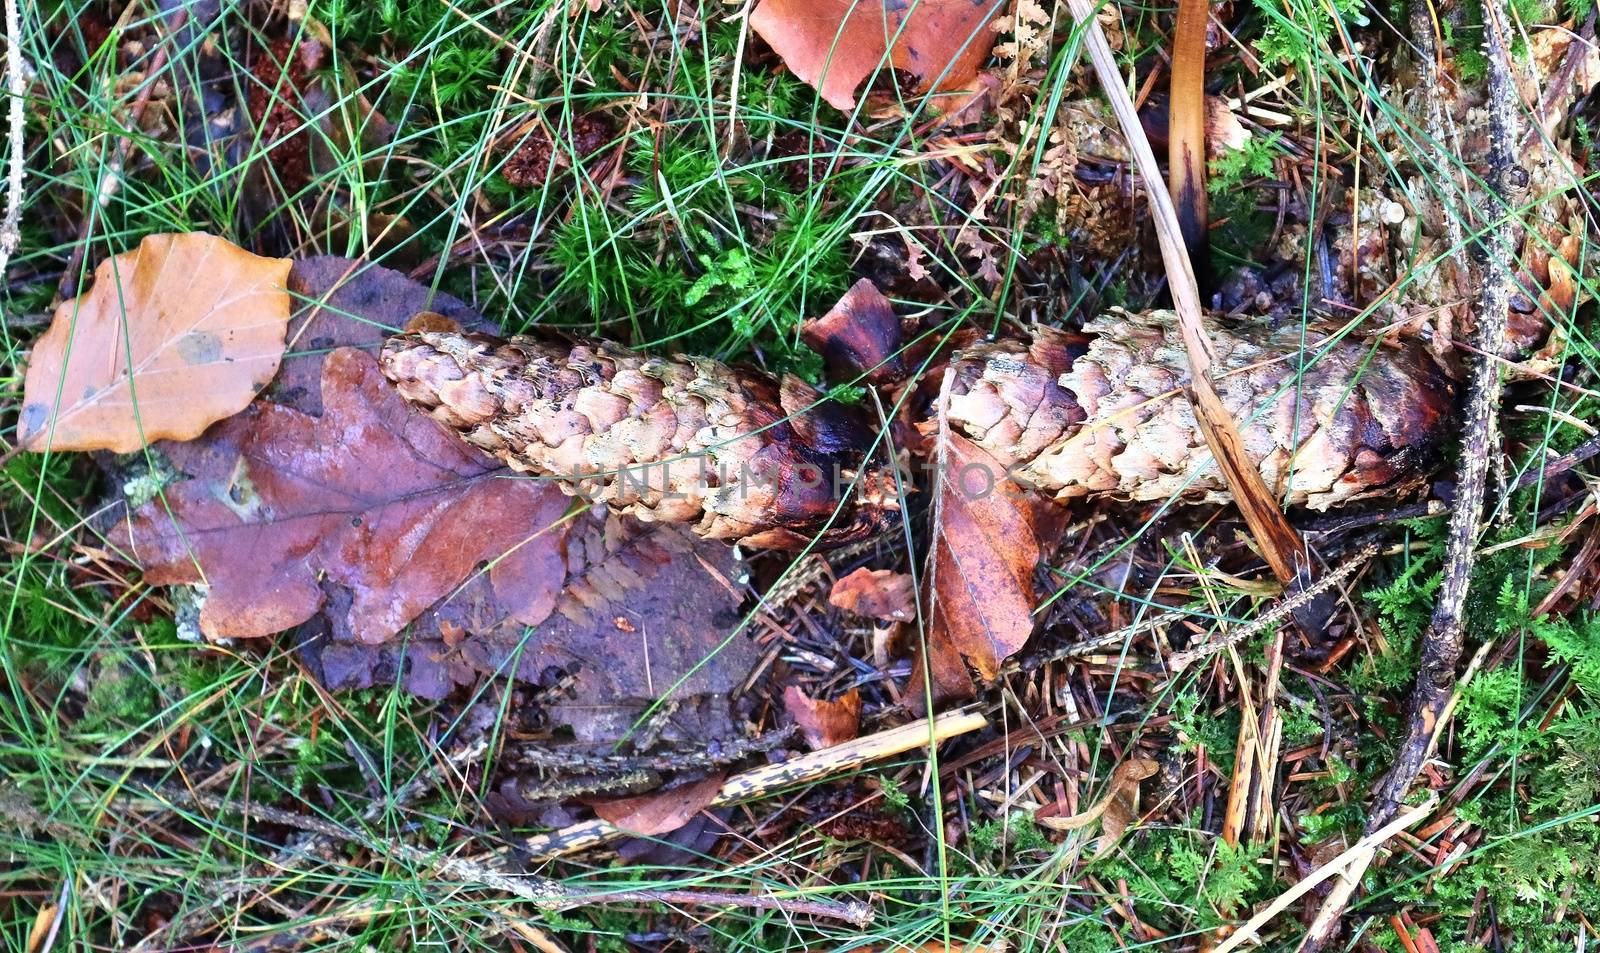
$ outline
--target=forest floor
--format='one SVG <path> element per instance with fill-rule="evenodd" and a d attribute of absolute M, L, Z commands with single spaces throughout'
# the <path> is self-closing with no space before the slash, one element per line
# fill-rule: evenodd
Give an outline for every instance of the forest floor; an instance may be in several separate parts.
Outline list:
<path fill-rule="evenodd" d="M 381 667 L 339 689 L 301 636 L 206 640 L 196 632 L 196 588 L 152 585 L 108 539 L 108 524 L 152 457 L 15 451 L 27 360 L 57 306 L 86 287 L 97 264 L 157 233 L 204 231 L 271 258 L 340 257 L 395 272 L 509 333 L 555 330 L 792 373 L 873 414 L 877 393 L 827 370 L 798 332 L 868 278 L 923 337 L 1007 335 L 1162 305 L 1168 288 L 1143 192 L 1066 5 L 1002 4 L 973 102 L 884 69 L 832 106 L 751 25 L 752 2 L 349 0 L 47 0 L 21 4 L 25 188 L 0 311 L 0 942 L 6 950 L 1216 950 L 1242 922 L 1357 843 L 1408 724 L 1407 701 L 1441 581 L 1459 445 L 1443 440 L 1415 491 L 1324 514 L 1290 512 L 1329 570 L 1359 554 L 1320 633 L 1272 626 L 1177 672 L 1170 655 L 1269 612 L 1282 593 L 1231 506 L 1085 499 L 1064 508 L 1034 580 L 1044 597 L 1029 648 L 967 702 L 939 707 L 913 685 L 920 626 L 841 609 L 835 582 L 861 567 L 917 575 L 929 536 L 928 487 L 904 494 L 904 526 L 831 554 L 742 551 L 722 565 L 737 593 L 711 640 L 745 639 L 756 661 L 723 737 L 697 737 L 677 707 L 640 716 L 650 740 L 551 762 L 574 728 L 546 712 L 564 684 L 490 677 L 434 698 Z M 1600 471 L 1587 460 L 1600 426 L 1600 354 L 1594 343 L 1594 181 L 1583 180 L 1577 297 L 1551 360 L 1508 384 L 1466 607 L 1464 681 L 1410 800 L 1428 812 L 1384 844 L 1340 918 L 1336 949 L 1580 951 L 1600 937 Z M 1402 2 L 1240 0 L 1213 4 L 1206 86 L 1216 117 L 1210 168 L 1209 302 L 1294 326 L 1319 308 L 1297 280 L 1319 268 L 1303 225 L 1362 221 L 1361 189 L 1406 191 L 1412 219 L 1450 218 L 1462 169 L 1429 148 L 1400 156 L 1385 137 L 1423 94 L 1400 62 L 1417 18 Z M 594 795 L 702 788 L 804 755 L 789 686 L 814 699 L 859 699 L 840 761 L 816 776 L 694 811 L 689 823 L 552 857 L 535 849 L 541 834 L 590 822 Z M 1159 149 L 1175 11 L 1123 3 L 1099 17 Z M 1485 83 L 1484 10 L 1462 0 L 1427 15 L 1449 74 L 1470 90 Z M 1594 0 L 1511 0 L 1512 59 L 1536 62 L 1542 26 L 1594 43 Z M 1254 930 L 1261 948 L 1295 950 L 1331 881 Z M 894 727 L 952 712 L 975 719 L 939 745 L 884 747 Z M 1579 94 L 1555 133 L 1581 171 L 1600 108 Z M 1403 324 L 1358 286 L 1338 316 L 1358 336 Z M 1423 282 L 1406 250 L 1386 248 L 1396 288 Z M 353 308 L 357 319 L 395 332 L 409 315 Z M 843 3 L 789 10 L 838 24 Z M 544 903 L 527 885 L 572 892 L 571 903 Z"/>

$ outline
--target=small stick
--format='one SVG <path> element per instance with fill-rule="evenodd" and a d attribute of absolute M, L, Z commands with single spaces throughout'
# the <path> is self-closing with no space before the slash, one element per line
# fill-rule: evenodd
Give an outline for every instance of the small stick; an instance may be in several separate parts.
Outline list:
<path fill-rule="evenodd" d="M 730 777 L 708 807 L 716 807 L 751 799 L 774 790 L 832 775 L 868 762 L 896 755 L 985 727 L 989 722 L 980 712 L 967 710 L 942 714 L 931 722 L 925 719 L 804 755 L 780 764 L 766 765 Z M 627 835 L 626 831 L 602 820 L 592 820 L 528 839 L 522 849 L 531 860 L 544 860 L 572 853 Z"/>
<path fill-rule="evenodd" d="M 1181 234 L 1198 281 L 1204 281 L 1208 260 L 1208 205 L 1206 188 L 1207 114 L 1205 95 L 1206 35 L 1210 12 L 1210 0 L 1179 0 L 1171 45 L 1168 122 L 1168 190 L 1176 206 Z"/>
<path fill-rule="evenodd" d="M 1219 638 L 1174 654 L 1167 663 L 1175 676 L 1191 665 L 1224 649 L 1237 644 L 1289 618 L 1300 608 L 1313 602 L 1326 592 L 1351 577 L 1378 552 L 1376 545 L 1368 545 L 1311 585 L 1282 599 L 1270 609 L 1246 623 L 1231 630 Z"/>
<path fill-rule="evenodd" d="M 836 903 L 713 891 L 658 890 L 589 891 L 570 887 L 552 879 L 509 871 L 498 866 L 466 858 L 447 856 L 399 841 L 379 838 L 360 831 L 267 805 L 254 804 L 244 808 L 219 795 L 175 789 L 159 789 L 150 793 L 175 802 L 188 802 L 216 810 L 239 810 L 258 819 L 303 830 L 329 839 L 355 841 L 376 855 L 390 857 L 422 867 L 451 880 L 497 890 L 551 911 L 593 904 L 654 902 L 767 909 L 844 920 L 863 927 L 874 917 L 866 903 Z"/>
<path fill-rule="evenodd" d="M 508 753 L 507 758 L 514 766 L 529 765 L 542 768 L 597 773 L 647 771 L 675 771 L 715 767 L 742 760 L 753 754 L 763 754 L 776 748 L 794 735 L 796 729 L 792 725 L 750 739 L 737 739 L 690 751 L 640 755 L 594 755 L 531 748 Z"/>
<path fill-rule="evenodd" d="M 1529 470 L 1518 477 L 1511 485 L 1511 490 L 1519 490 L 1539 482 L 1550 479 L 1563 473 L 1600 453 L 1600 436 L 1590 438 L 1570 451 L 1546 462 L 1543 467 Z"/>
<path fill-rule="evenodd" d="M 1286 890 L 1215 948 L 1214 953 L 1229 953 L 1254 937 L 1275 917 L 1329 878 L 1357 867 L 1364 869 L 1368 865 L 1364 862 L 1380 846 L 1396 834 L 1408 828 L 1432 812 L 1437 798 L 1430 796 L 1427 802 L 1405 813 L 1379 829 L 1365 836 L 1355 844 Z"/>
<path fill-rule="evenodd" d="M 1504 349 L 1515 256 L 1513 211 L 1501 200 L 1501 219 L 1495 223 L 1487 240 L 1485 270 L 1478 311 L 1478 345 L 1483 354 L 1472 366 L 1459 480 L 1448 529 L 1444 576 L 1423 646 L 1417 681 L 1412 697 L 1411 719 L 1395 765 L 1376 791 L 1377 801 L 1369 826 L 1380 825 L 1391 818 L 1430 752 L 1439 728 L 1438 718 L 1456 680 L 1456 667 L 1462 651 L 1464 606 L 1472 571 L 1490 463 L 1499 455 L 1498 411 L 1502 386 L 1499 362 L 1493 358 Z M 1512 170 L 1518 168 L 1514 151 L 1518 128 L 1519 102 L 1501 32 L 1507 28 L 1494 4 L 1487 4 L 1485 42 L 1488 61 L 1492 197 L 1514 193 Z"/>
<path fill-rule="evenodd" d="M 7 90 L 10 102 L 8 115 L 9 157 L 5 214 L 0 224 L 0 280 L 4 277 L 10 258 L 20 243 L 20 217 L 23 203 L 24 153 L 24 120 L 23 101 L 27 90 L 25 65 L 22 53 L 20 15 L 17 0 L 5 0 L 5 26 L 7 41 Z"/>
<path fill-rule="evenodd" d="M 1490 196 L 1498 200 L 1500 218 L 1492 224 L 1484 244 L 1485 260 L 1478 310 L 1477 357 L 1470 370 L 1460 478 L 1449 523 L 1442 583 L 1429 627 L 1424 634 L 1419 669 L 1410 700 L 1408 722 L 1391 769 L 1377 785 L 1366 829 L 1375 830 L 1392 818 L 1435 747 L 1452 712 L 1457 667 L 1464 643 L 1463 614 L 1474 563 L 1490 463 L 1500 452 L 1497 420 L 1502 386 L 1498 356 L 1504 349 L 1513 276 L 1516 225 L 1505 197 L 1512 194 L 1520 103 L 1504 43 L 1508 27 L 1496 3 L 1484 4 L 1488 83 Z M 1316 953 L 1334 936 L 1356 883 L 1327 896 L 1300 948 L 1303 953 Z"/>

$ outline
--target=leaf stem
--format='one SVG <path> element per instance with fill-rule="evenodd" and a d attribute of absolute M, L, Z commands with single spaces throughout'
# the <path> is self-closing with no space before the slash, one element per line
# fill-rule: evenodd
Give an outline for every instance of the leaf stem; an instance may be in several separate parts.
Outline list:
<path fill-rule="evenodd" d="M 1179 0 L 1172 39 L 1168 120 L 1168 185 L 1177 213 L 1181 234 L 1197 279 L 1204 284 L 1208 273 L 1208 208 L 1206 186 L 1206 114 L 1204 84 L 1206 57 L 1206 32 L 1209 16 L 1209 0 Z"/>

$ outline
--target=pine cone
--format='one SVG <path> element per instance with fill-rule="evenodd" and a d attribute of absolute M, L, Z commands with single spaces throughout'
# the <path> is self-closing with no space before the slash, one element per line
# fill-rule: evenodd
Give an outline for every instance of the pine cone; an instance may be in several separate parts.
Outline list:
<path fill-rule="evenodd" d="M 517 470 L 559 479 L 566 490 L 648 521 L 695 522 L 697 534 L 766 546 L 837 545 L 877 533 L 893 505 L 892 479 L 868 473 L 848 505 L 839 501 L 872 438 L 857 416 L 792 376 L 777 382 L 764 373 L 703 358 L 646 356 L 609 343 L 570 343 L 515 337 L 508 340 L 446 331 L 420 331 L 394 337 L 385 345 L 381 365 L 402 395 L 476 446 Z"/>
<path fill-rule="evenodd" d="M 955 361 L 948 413 L 952 424 L 1011 468 L 1020 481 L 1065 499 L 1099 493 L 1143 501 L 1181 497 L 1193 501 L 1226 501 L 1227 487 L 1211 459 L 1185 394 L 1188 362 L 1174 313 L 1161 311 L 1144 314 L 1112 314 L 1088 322 L 1082 335 L 1036 330 L 1032 343 L 1001 342 L 973 348 Z M 1420 346 L 1380 347 L 1348 341 L 1319 345 L 1313 334 L 1303 343 L 1300 327 L 1232 326 L 1212 318 L 1206 331 L 1217 352 L 1217 387 L 1224 402 L 1239 423 L 1247 451 L 1268 484 L 1293 504 L 1319 509 L 1350 500 L 1400 492 L 1422 481 L 1421 462 L 1442 435 L 1452 396 L 1449 383 Z M 1309 363 L 1296 384 L 1302 353 Z"/>

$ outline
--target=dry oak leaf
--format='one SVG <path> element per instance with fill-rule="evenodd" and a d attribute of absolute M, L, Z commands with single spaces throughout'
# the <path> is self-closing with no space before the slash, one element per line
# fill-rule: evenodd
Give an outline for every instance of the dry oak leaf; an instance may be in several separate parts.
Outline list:
<path fill-rule="evenodd" d="M 291 262 L 253 255 L 214 235 L 189 233 L 146 236 L 137 250 L 110 258 L 97 268 L 91 291 L 58 307 L 51 326 L 34 346 L 28 368 L 18 439 L 25 449 L 134 451 L 158 439 L 191 440 L 215 422 L 238 413 L 272 380 L 284 353 L 291 298 L 285 289 Z"/>
<path fill-rule="evenodd" d="M 549 484 L 507 477 L 457 436 L 406 405 L 383 378 L 373 356 L 342 347 L 327 356 L 322 371 L 322 414 L 319 418 L 278 404 L 257 403 L 199 441 L 168 446 L 168 457 L 188 477 L 130 514 L 108 534 L 113 545 L 125 548 L 153 584 L 205 583 L 209 588 L 198 622 L 207 637 L 258 637 L 288 629 L 313 617 L 325 600 L 323 577 L 350 590 L 348 625 L 356 639 L 371 644 L 384 642 L 489 562 L 489 580 L 519 618 L 536 619 L 549 613 L 555 593 L 527 584 L 529 558 L 543 567 L 534 574 L 559 586 L 564 574 L 557 525 L 566 510 L 566 499 Z M 501 580 L 500 567 L 517 568 Z"/>
<path fill-rule="evenodd" d="M 851 741 L 859 735 L 862 700 L 859 690 L 853 688 L 833 701 L 811 698 L 799 686 L 791 685 L 784 690 L 785 707 L 813 749 L 818 750 Z"/>
<path fill-rule="evenodd" d="M 997 676 L 1003 661 L 1023 646 L 1034 629 L 1034 611 L 1039 603 L 1032 578 L 1042 553 L 1027 492 L 1007 477 L 1005 464 L 958 433 L 945 431 L 939 437 L 934 541 L 927 578 L 929 589 L 929 641 L 935 647 L 931 657 L 949 659 L 948 646 L 959 652 L 986 680 Z"/>
<path fill-rule="evenodd" d="M 828 597 L 830 604 L 849 612 L 885 621 L 908 621 L 915 617 L 915 596 L 912 577 L 907 574 L 861 567 L 840 579 L 833 586 Z"/>
<path fill-rule="evenodd" d="M 797 77 L 820 91 L 823 99 L 841 111 L 854 108 L 856 88 L 882 64 L 907 71 L 916 77 L 920 92 L 961 90 L 972 83 L 997 38 L 989 23 L 1006 4 L 997 0 L 761 0 L 750 17 L 751 27 L 778 53 Z"/>

